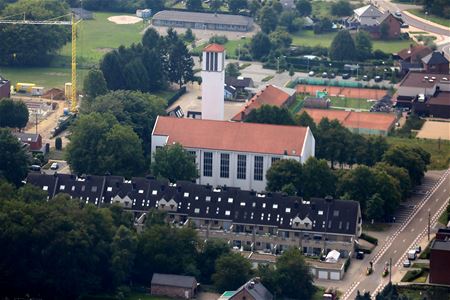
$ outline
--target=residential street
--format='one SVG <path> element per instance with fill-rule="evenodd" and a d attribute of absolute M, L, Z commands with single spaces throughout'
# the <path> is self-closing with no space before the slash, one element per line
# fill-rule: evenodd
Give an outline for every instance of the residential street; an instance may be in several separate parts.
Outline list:
<path fill-rule="evenodd" d="M 427 232 L 428 216 L 430 212 L 431 234 L 435 231 L 435 226 L 439 217 L 449 201 L 450 179 L 449 177 L 450 169 L 444 171 L 433 171 L 427 172 L 421 191 L 405 203 L 403 209 L 399 211 L 399 215 L 396 223 L 387 231 L 382 233 L 386 238 L 383 240 L 379 238 L 379 244 L 374 252 L 369 257 L 365 259 L 366 265 L 362 264 L 356 272 L 353 270 L 352 274 L 347 274 L 348 281 L 344 280 L 342 288 L 345 291 L 342 300 L 354 299 L 358 290 L 362 292 L 368 291 L 373 295 L 380 291 L 388 282 L 389 276 L 383 278 L 382 274 L 385 264 L 392 258 L 392 277 L 393 281 L 400 281 L 402 274 L 406 269 L 402 266 L 402 262 L 406 257 L 406 252 L 419 244 L 424 249 L 427 243 Z M 374 265 L 374 272 L 368 276 L 366 274 L 366 269 L 370 260 Z"/>

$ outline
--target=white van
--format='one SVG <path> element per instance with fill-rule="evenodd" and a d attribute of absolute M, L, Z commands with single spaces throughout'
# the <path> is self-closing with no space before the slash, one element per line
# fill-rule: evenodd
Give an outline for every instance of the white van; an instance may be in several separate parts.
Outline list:
<path fill-rule="evenodd" d="M 416 251 L 414 248 L 413 250 L 409 250 L 407 254 L 408 259 L 411 260 L 415 260 L 416 258 Z"/>

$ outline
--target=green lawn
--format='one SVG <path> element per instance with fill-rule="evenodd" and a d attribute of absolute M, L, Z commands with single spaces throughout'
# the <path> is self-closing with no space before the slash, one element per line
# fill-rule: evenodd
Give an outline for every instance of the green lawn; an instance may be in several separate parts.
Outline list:
<path fill-rule="evenodd" d="M 329 47 L 333 39 L 337 33 L 336 32 L 321 34 L 316 34 L 311 30 L 304 30 L 297 33 L 291 35 L 293 40 L 292 45 L 303 46 L 314 46 Z M 406 48 L 411 44 L 412 40 L 395 40 L 391 41 L 373 40 L 373 50 L 382 50 L 383 52 L 390 53 L 396 52 L 402 49 Z"/>
<path fill-rule="evenodd" d="M 341 107 L 359 109 L 363 109 L 367 110 L 371 108 L 374 103 L 375 102 L 368 102 L 367 99 L 355 98 L 349 98 L 333 97 L 329 97 L 331 100 L 331 106 L 336 107 Z"/>
<path fill-rule="evenodd" d="M 439 147 L 439 141 L 437 140 L 410 138 L 412 139 L 406 138 L 394 137 L 388 136 L 387 140 L 389 144 L 401 145 L 420 146 L 431 154 L 431 163 L 428 167 L 429 170 L 440 170 L 448 168 L 450 161 L 450 141 L 440 141 L 440 150 Z"/>
<path fill-rule="evenodd" d="M 450 20 L 448 19 L 433 15 L 427 14 L 429 15 L 427 15 L 419 9 L 412 9 L 407 11 L 421 18 L 423 18 L 429 21 L 445 26 L 450 27 Z"/>
<path fill-rule="evenodd" d="M 250 39 L 248 38 L 243 38 L 245 39 L 232 40 L 228 40 L 223 46 L 225 47 L 226 51 L 227 58 L 232 59 L 237 59 L 237 49 L 242 49 L 246 44 L 250 43 Z M 204 44 L 199 45 L 192 50 L 192 52 L 196 53 L 200 53 L 202 50 L 208 43 L 204 43 Z"/>
<path fill-rule="evenodd" d="M 22 68 L 0 67 L 0 73 L 10 80 L 14 84 L 18 82 L 25 82 L 34 83 L 39 86 L 43 86 L 46 90 L 47 89 L 55 87 L 63 89 L 65 83 L 71 81 L 71 72 L 70 68 Z M 78 77 L 77 75 L 79 89 L 83 88 L 82 87 L 84 77 L 87 73 L 88 70 L 82 69 L 78 69 Z"/>
<path fill-rule="evenodd" d="M 319 1 L 313 1 L 311 2 L 312 6 L 312 15 L 317 17 L 321 19 L 327 17 L 325 18 L 330 18 L 334 17 L 331 14 L 331 6 L 330 2 L 325 1 L 321 0 L 317 0 Z"/>

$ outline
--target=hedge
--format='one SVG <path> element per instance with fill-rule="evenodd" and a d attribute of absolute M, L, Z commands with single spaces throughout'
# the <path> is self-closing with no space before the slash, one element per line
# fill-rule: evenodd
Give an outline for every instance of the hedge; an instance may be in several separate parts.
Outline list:
<path fill-rule="evenodd" d="M 184 86 L 180 88 L 172 97 L 168 99 L 168 106 L 172 105 L 175 101 L 177 101 L 185 92 L 186 94 L 186 87 Z"/>
<path fill-rule="evenodd" d="M 370 243 L 376 245 L 378 245 L 378 239 L 369 235 L 368 235 L 364 233 L 362 233 L 360 237 L 361 239 L 365 240 Z"/>

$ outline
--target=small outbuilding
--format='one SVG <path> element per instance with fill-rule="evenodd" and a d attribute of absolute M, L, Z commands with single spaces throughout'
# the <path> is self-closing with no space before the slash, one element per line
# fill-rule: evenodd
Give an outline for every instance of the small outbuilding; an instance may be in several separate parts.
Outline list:
<path fill-rule="evenodd" d="M 152 278 L 151 285 L 151 295 L 165 296 L 173 298 L 190 299 L 194 297 L 196 293 L 197 285 L 196 277 L 168 274 L 154 273 Z"/>

